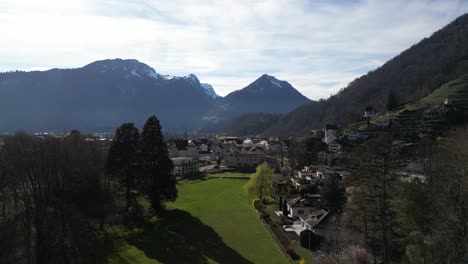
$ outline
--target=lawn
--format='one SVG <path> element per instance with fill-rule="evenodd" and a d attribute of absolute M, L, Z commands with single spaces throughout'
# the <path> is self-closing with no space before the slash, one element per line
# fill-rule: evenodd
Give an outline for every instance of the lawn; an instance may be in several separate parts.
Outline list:
<path fill-rule="evenodd" d="M 118 229 L 122 238 L 115 241 L 115 250 L 108 259 L 107 263 L 255 263 L 291 263 L 288 257 L 284 254 L 267 229 L 258 217 L 249 200 L 245 186 L 247 179 L 207 177 L 202 179 L 182 181 L 178 187 L 179 197 L 175 203 L 168 204 L 168 212 L 158 219 L 154 218 L 142 228 L 129 231 Z"/>

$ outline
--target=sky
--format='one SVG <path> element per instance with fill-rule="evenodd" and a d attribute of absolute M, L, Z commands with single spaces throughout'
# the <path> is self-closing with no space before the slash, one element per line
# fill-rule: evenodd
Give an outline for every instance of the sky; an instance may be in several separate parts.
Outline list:
<path fill-rule="evenodd" d="M 113 58 L 136 59 L 153 67 L 158 73 L 179 76 L 184 76 L 193 73 L 204 83 L 210 83 L 218 94 L 223 95 L 246 86 L 265 73 L 287 81 L 303 94 L 311 99 L 327 98 L 356 78 L 374 69 L 468 11 L 468 0 L 391 0 L 355 0 L 320 0 L 316 1 L 244 0 L 187 1 L 177 0 L 166 1 L 144 0 L 0 0 L 0 71 L 25 70 L 44 70 L 52 68 L 77 68 L 97 60 Z"/>

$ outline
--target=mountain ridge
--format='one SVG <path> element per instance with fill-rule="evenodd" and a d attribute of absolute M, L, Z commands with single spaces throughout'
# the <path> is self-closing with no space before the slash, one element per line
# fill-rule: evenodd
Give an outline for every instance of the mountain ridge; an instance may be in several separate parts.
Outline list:
<path fill-rule="evenodd" d="M 64 131 L 74 129 L 90 132 L 109 132 L 122 122 L 134 122 L 141 125 L 148 116 L 155 114 L 159 117 L 166 131 L 181 132 L 200 129 L 203 118 L 221 102 L 226 102 L 224 97 L 218 96 L 211 85 L 200 82 L 197 76 L 193 74 L 181 77 L 160 74 L 152 67 L 133 59 L 108 59 L 92 62 L 80 68 L 62 69 L 55 68 L 45 71 L 33 71 L 27 72 L 19 71 L 0 73 L 0 131 L 9 132 L 16 130 L 41 131 Z M 271 107 L 269 91 L 271 84 L 267 87 L 263 87 L 264 92 L 262 97 L 249 107 L 252 112 L 268 112 Z M 292 102 L 291 108 L 300 105 Z M 287 96 L 280 99 L 288 102 Z M 251 100 L 247 98 L 239 101 Z M 234 110 L 238 107 L 234 103 Z"/>

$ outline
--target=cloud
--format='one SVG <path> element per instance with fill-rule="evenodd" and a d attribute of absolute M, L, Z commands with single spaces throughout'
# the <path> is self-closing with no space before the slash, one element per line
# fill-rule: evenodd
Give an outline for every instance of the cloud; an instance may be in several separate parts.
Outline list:
<path fill-rule="evenodd" d="M 65 67 L 80 67 L 97 59 L 114 58 L 134 58 L 153 66 L 159 73 L 175 75 L 196 74 L 202 82 L 211 83 L 217 92 L 223 95 L 244 87 L 264 73 L 268 73 L 288 81 L 307 97 L 314 99 L 325 98 L 345 86 L 355 78 L 375 68 L 467 11 L 468 5 L 467 1 L 408 1 L 404 0 L 386 1 L 234 1 L 187 1 L 115 0 L 95 1 L 87 0 L 49 1 L 45 4 L 39 1 L 5 0 L 0 3 L 0 54 L 2 61 L 0 71 L 21 69 Z"/>

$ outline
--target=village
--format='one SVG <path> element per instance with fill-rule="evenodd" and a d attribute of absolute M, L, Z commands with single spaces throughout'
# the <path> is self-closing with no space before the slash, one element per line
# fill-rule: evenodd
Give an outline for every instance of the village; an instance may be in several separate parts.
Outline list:
<path fill-rule="evenodd" d="M 392 116 L 379 113 L 373 106 L 364 108 L 361 120 L 345 128 L 341 128 L 336 124 L 326 124 L 322 129 L 310 131 L 310 135 L 297 143 L 297 139 L 292 138 L 238 137 L 221 137 L 182 139 L 172 139 L 167 142 L 169 154 L 174 164 L 174 175 L 181 178 L 194 177 L 202 175 L 230 172 L 253 173 L 258 165 L 266 163 L 275 173 L 270 200 L 266 200 L 263 205 L 256 206 L 259 216 L 274 235 L 277 241 L 285 249 L 289 248 L 292 242 L 301 241 L 301 234 L 304 230 L 311 231 L 312 236 L 319 237 L 315 245 L 300 245 L 311 250 L 324 249 L 329 250 L 347 244 L 357 244 L 363 240 L 362 235 L 349 227 L 347 215 L 341 213 L 342 208 L 330 206 L 329 197 L 323 197 L 324 190 L 332 183 L 336 187 L 334 195 L 343 196 L 342 204 L 346 203 L 346 197 L 350 197 L 354 186 L 349 186 L 348 181 L 352 174 L 350 163 L 354 157 L 354 150 L 359 146 L 382 133 L 387 133 L 393 127 L 399 127 L 399 137 L 393 138 L 392 147 L 397 149 L 414 147 L 423 132 L 428 120 L 445 119 L 452 107 L 448 98 L 442 106 L 413 111 L 402 111 Z M 395 170 L 401 181 L 424 180 L 421 164 L 406 155 L 395 161 L 398 165 Z M 312 149 L 301 150 L 297 149 L 307 144 L 312 145 Z M 411 114 L 412 119 L 404 118 Z M 407 123 L 412 121 L 412 126 Z"/>
<path fill-rule="evenodd" d="M 166 138 L 167 151 L 173 165 L 172 175 L 180 182 L 189 179 L 203 179 L 211 177 L 225 177 L 249 179 L 259 165 L 266 164 L 274 173 L 270 193 L 259 203 L 253 203 L 256 211 L 263 224 L 268 228 L 278 244 L 291 256 L 298 253 L 302 257 L 325 250 L 335 250 L 346 245 L 359 245 L 364 239 L 362 233 L 356 231 L 350 224 L 352 220 L 343 209 L 347 199 L 352 196 L 354 186 L 349 183 L 351 177 L 356 176 L 352 167 L 356 148 L 379 135 L 392 132 L 397 128 L 398 132 L 392 139 L 392 149 L 412 149 L 426 134 L 435 137 L 439 135 L 439 131 L 427 129 L 429 122 L 450 122 L 449 116 L 453 109 L 450 100 L 446 99 L 443 104 L 413 111 L 404 110 L 392 115 L 379 113 L 374 107 L 368 106 L 363 110 L 361 120 L 346 127 L 331 123 L 327 124 L 320 130 L 312 130 L 309 135 L 303 138 L 281 137 L 237 137 L 223 136 L 201 137 L 190 136 Z M 393 162 L 399 165 L 393 170 L 402 182 L 425 181 L 422 165 L 415 159 L 405 154 Z M 113 139 L 107 134 L 91 134 L 86 136 L 85 141 L 96 143 L 106 152 Z M 58 134 L 50 133 L 35 133 L 34 137 L 45 138 L 49 136 L 58 137 L 66 137 L 69 133 Z M 294 250 L 292 255 L 288 252 L 293 246 Z M 3 144 L 0 136 L 0 150 Z"/>

